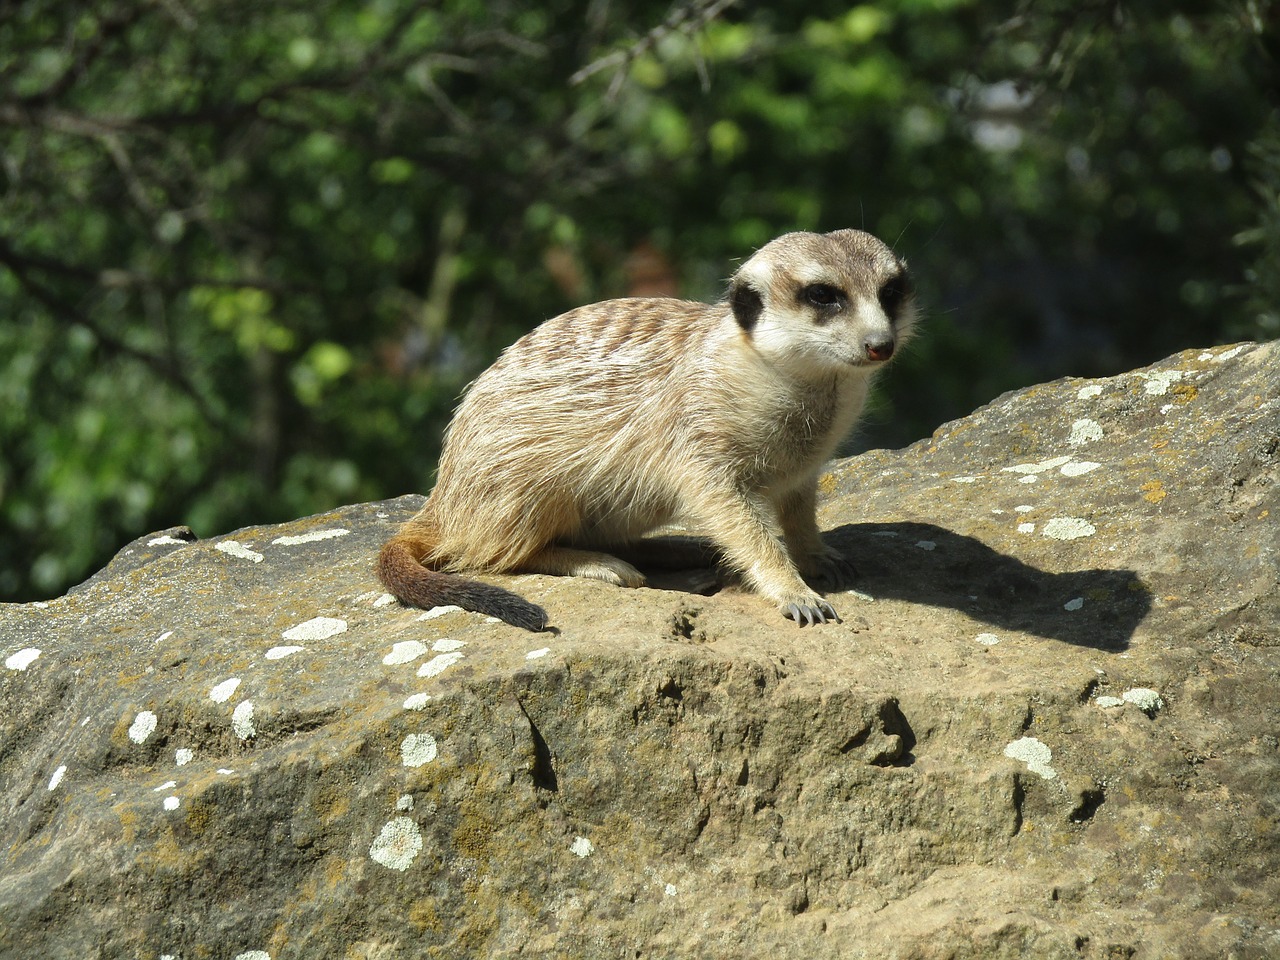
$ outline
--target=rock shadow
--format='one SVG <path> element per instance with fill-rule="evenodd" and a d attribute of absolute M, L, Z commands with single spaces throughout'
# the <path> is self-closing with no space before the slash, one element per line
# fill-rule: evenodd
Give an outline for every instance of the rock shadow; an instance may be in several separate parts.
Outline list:
<path fill-rule="evenodd" d="M 1128 648 L 1134 631 L 1151 609 L 1150 591 L 1134 570 L 1090 569 L 1052 573 L 995 550 L 976 539 L 924 522 L 845 524 L 823 534 L 827 542 L 850 558 L 860 573 L 852 587 L 873 597 L 953 609 L 995 628 L 1030 633 L 1048 639 L 1106 651 L 1122 651 Z"/>

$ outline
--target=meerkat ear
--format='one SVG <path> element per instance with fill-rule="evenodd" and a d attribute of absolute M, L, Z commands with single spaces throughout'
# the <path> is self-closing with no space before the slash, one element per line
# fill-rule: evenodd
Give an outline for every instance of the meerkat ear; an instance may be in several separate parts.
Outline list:
<path fill-rule="evenodd" d="M 763 301 L 760 294 L 744 280 L 736 280 L 731 284 L 729 295 L 731 306 L 736 319 L 740 326 L 747 331 L 751 331 L 758 321 L 763 311 Z"/>

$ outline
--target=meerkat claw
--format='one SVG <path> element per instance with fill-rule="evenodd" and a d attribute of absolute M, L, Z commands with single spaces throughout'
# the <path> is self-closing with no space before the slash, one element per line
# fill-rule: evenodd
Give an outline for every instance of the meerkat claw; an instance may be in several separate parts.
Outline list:
<path fill-rule="evenodd" d="M 819 623 L 840 622 L 840 619 L 831 605 L 825 600 L 817 599 L 810 602 L 798 603 L 794 602 L 788 603 L 783 611 L 784 616 L 794 621 L 802 627 Z"/>

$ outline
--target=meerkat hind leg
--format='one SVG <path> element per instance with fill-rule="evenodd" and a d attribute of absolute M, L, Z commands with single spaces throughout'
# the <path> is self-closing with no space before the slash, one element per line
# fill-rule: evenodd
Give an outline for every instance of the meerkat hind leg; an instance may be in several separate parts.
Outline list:
<path fill-rule="evenodd" d="M 638 587 L 646 584 L 645 577 L 630 563 L 604 552 L 552 545 L 544 548 L 521 563 L 520 572 L 582 577 L 600 580 L 622 587 Z"/>

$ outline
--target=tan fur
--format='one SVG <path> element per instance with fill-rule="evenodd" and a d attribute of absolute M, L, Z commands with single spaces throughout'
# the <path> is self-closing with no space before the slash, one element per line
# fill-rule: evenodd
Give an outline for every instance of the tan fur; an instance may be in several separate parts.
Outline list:
<path fill-rule="evenodd" d="M 667 299 L 625 299 L 583 306 L 546 322 L 508 348 L 471 386 L 446 434 L 437 484 L 424 508 L 387 544 L 401 559 L 379 563 L 389 590 L 407 600 L 406 580 L 418 576 L 403 560 L 410 555 L 435 571 L 520 571 L 594 577 L 628 587 L 644 583 L 641 573 L 606 551 L 675 521 L 709 537 L 756 589 L 801 623 L 835 618 L 835 612 L 802 579 L 838 570 L 841 560 L 823 545 L 815 520 L 816 477 L 861 413 L 870 379 L 890 351 L 910 337 L 915 312 L 903 265 L 882 242 L 858 230 L 825 234 L 788 233 L 762 248 L 733 276 L 727 301 L 712 305 Z M 836 290 L 842 299 L 832 308 L 806 300 L 814 283 Z"/>

